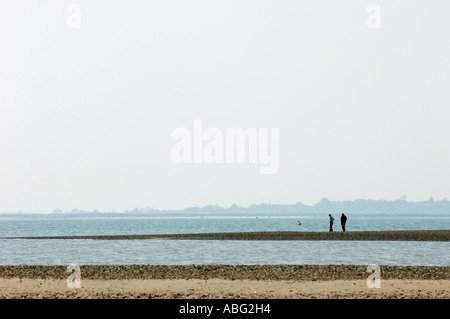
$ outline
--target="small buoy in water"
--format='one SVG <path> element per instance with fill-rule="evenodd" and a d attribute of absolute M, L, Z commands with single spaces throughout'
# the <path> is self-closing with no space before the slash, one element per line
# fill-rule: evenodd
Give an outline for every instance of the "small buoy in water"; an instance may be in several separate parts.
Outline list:
<path fill-rule="evenodd" d="M 303 224 L 299 221 L 298 220 L 298 225 L 302 225 Z"/>

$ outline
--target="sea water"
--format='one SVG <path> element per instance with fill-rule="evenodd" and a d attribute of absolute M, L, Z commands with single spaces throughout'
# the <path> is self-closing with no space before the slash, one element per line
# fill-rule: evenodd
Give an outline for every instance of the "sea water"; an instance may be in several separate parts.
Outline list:
<path fill-rule="evenodd" d="M 270 231 L 328 231 L 328 222 L 326 218 L 306 216 L 300 217 L 240 217 L 202 218 L 198 217 L 172 218 L 141 216 L 70 216 L 46 215 L 30 217 L 9 217 L 5 215 L 0 217 L 0 265 L 66 265 L 73 264 L 86 265 L 90 264 L 115 265 L 138 264 L 160 265 L 243 264 L 251 265 L 260 264 L 294 264 L 419 265 L 450 266 L 450 242 L 386 241 L 298 241 L 170 240 L 157 239 L 145 240 L 31 239 L 3 239 L 8 237 L 109 235 L 154 234 Z M 374 230 L 417 230 L 450 229 L 450 217 L 373 217 L 369 216 L 359 217 L 348 216 L 347 231 Z M 337 217 L 333 230 L 341 231 Z M 298 226 L 298 219 L 302 224 Z"/>
<path fill-rule="evenodd" d="M 128 216 L 121 214 L 111 214 L 106 216 L 62 215 L 34 215 L 30 217 L 10 216 L 6 215 L 0 215 L 0 237 L 66 236 L 109 235 L 175 234 L 186 233 L 237 232 L 272 231 L 328 231 L 329 224 L 327 215 L 319 217 L 313 216 L 286 217 L 175 217 Z M 346 231 L 405 230 L 419 230 L 450 229 L 450 213 L 449 216 L 431 217 L 412 217 L 360 216 L 356 217 L 349 215 L 346 227 Z M 334 231 L 341 231 L 339 216 L 335 216 Z M 297 225 L 299 220 L 302 225 Z"/>

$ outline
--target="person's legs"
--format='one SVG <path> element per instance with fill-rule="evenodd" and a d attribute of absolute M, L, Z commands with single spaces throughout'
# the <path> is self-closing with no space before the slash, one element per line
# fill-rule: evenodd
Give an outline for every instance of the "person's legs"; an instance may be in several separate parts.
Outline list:
<path fill-rule="evenodd" d="M 333 222 L 330 221 L 330 227 L 329 232 L 330 232 L 334 231 L 332 229 Z"/>
<path fill-rule="evenodd" d="M 340 224 L 342 225 L 343 232 L 345 232 L 345 223 Z"/>

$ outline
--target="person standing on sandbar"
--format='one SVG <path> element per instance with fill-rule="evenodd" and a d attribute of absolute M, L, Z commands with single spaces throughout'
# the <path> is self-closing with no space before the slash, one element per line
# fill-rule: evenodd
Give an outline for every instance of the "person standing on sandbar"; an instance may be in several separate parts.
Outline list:
<path fill-rule="evenodd" d="M 340 221 L 341 219 L 341 224 L 343 232 L 345 232 L 345 226 L 347 219 L 347 218 L 344 214 L 343 212 L 341 217 Z"/>
<path fill-rule="evenodd" d="M 329 221 L 330 225 L 329 232 L 333 232 L 333 228 L 332 228 L 334 220 L 334 219 L 331 215 L 330 213 L 329 216 Z"/>

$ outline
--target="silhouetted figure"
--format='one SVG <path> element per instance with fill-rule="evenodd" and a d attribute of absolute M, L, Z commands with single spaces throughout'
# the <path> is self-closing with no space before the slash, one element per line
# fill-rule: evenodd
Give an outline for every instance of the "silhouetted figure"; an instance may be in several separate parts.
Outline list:
<path fill-rule="evenodd" d="M 330 213 L 329 216 L 329 221 L 330 225 L 329 232 L 333 232 L 333 228 L 332 228 L 334 220 L 334 219 L 331 215 Z"/>
<path fill-rule="evenodd" d="M 341 224 L 343 232 L 345 232 L 345 227 L 347 219 L 347 218 L 344 214 L 343 212 L 341 217 L 340 221 L 341 219 Z"/>

